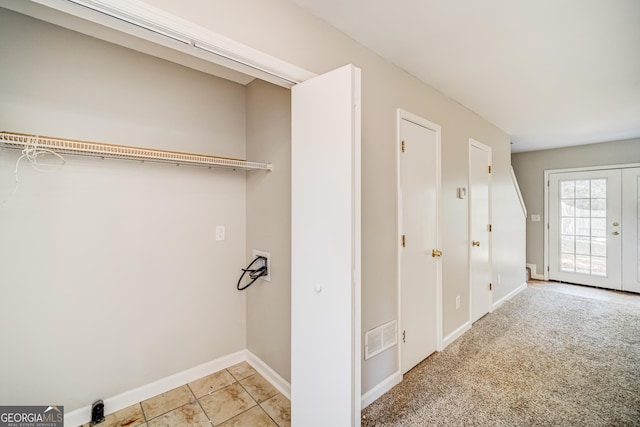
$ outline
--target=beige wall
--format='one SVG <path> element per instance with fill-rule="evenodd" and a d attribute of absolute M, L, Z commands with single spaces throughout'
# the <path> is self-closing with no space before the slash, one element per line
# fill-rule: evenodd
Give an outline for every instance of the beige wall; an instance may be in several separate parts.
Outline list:
<path fill-rule="evenodd" d="M 544 257 L 544 220 L 537 222 L 530 222 L 531 214 L 539 214 L 543 220 L 544 214 L 544 170 L 625 164 L 640 163 L 640 138 L 631 140 L 617 141 L 563 148 L 513 154 L 512 159 L 513 166 L 526 204 L 529 216 L 527 223 L 527 246 L 526 257 L 528 264 L 536 264 L 537 275 L 543 275 Z"/>
<path fill-rule="evenodd" d="M 396 207 L 396 172 L 395 167 L 396 109 L 401 108 L 423 117 L 442 126 L 443 182 L 442 209 L 444 300 L 444 336 L 450 334 L 469 321 L 468 256 L 468 201 L 456 199 L 456 187 L 468 186 L 468 139 L 473 138 L 493 147 L 494 175 L 494 213 L 512 202 L 509 170 L 510 152 L 508 135 L 460 105 L 364 48 L 353 40 L 285 0 L 197 1 L 147 0 L 152 4 L 238 41 L 316 73 L 322 73 L 351 62 L 362 69 L 362 324 L 363 331 L 397 318 Z M 363 363 L 363 393 L 369 390 L 399 369 L 395 351 L 387 351 Z M 522 283 L 523 260 L 494 268 L 494 276 L 501 275 L 501 284 L 495 294 L 506 295 Z M 497 224 L 494 236 L 494 259 L 510 259 L 514 242 L 509 233 L 511 218 L 499 217 L 503 224 Z M 459 310 L 455 309 L 455 296 L 460 296 L 462 304 Z M 285 299 L 277 309 L 288 310 Z"/>
<path fill-rule="evenodd" d="M 247 259 L 251 259 L 253 248 L 271 253 L 271 282 L 259 281 L 247 290 L 247 348 L 288 381 L 290 381 L 291 351 L 291 138 L 291 91 L 259 80 L 255 80 L 247 86 L 247 157 L 272 162 L 274 167 L 272 172 L 248 172 L 247 177 L 247 246 Z"/>
<path fill-rule="evenodd" d="M 30 404 L 58 401 L 69 412 L 100 398 L 108 398 L 215 359 L 245 349 L 245 294 L 235 291 L 240 266 L 245 265 L 245 173 L 204 168 L 69 156 L 63 168 L 49 173 L 35 171 L 24 159 L 20 164 L 18 185 L 13 177 L 19 150 L 0 149 L 0 385 L 0 404 Z M 243 158 L 245 153 L 245 87 L 0 9 L 0 128 L 4 130 Z M 215 226 L 226 226 L 226 241 L 215 241 Z"/>
<path fill-rule="evenodd" d="M 254 82 L 247 89 L 214 83 L 214 94 L 209 86 L 193 88 L 202 80 L 217 80 L 189 70 L 171 71 L 176 66 L 150 58 L 140 59 L 127 50 L 61 33 L 66 49 L 38 48 L 44 39 L 40 29 L 31 29 L 25 39 L 31 45 L 8 52 L 6 57 L 34 51 L 28 61 L 69 59 L 70 69 L 62 68 L 59 72 L 43 69 L 24 82 L 15 70 L 11 82 L 18 81 L 24 93 L 12 93 L 14 85 L 4 85 L 2 96 L 10 101 L 1 112 L 3 123 L 15 122 L 16 131 L 27 127 L 35 132 L 137 145 L 155 145 L 176 150 L 177 141 L 190 141 L 182 149 L 244 158 L 244 109 L 247 102 L 247 153 L 277 150 L 269 160 L 274 161 L 274 174 L 248 173 L 247 186 L 231 178 L 235 185 L 214 185 L 220 178 L 210 179 L 198 191 L 165 193 L 151 186 L 166 206 L 182 206 L 180 214 L 169 211 L 177 223 L 191 226 L 195 223 L 187 212 L 208 219 L 204 230 L 182 246 L 179 259 L 191 253 L 206 271 L 196 268 L 200 289 L 188 287 L 176 297 L 168 283 L 159 288 L 166 294 L 190 310 L 181 323 L 166 327 L 169 333 L 153 332 L 161 339 L 185 332 L 187 323 L 200 315 L 198 327 L 214 328 L 211 341 L 200 342 L 186 354 L 166 362 L 158 357 L 155 370 L 145 368 L 140 375 L 131 377 L 131 388 L 201 363 L 205 354 L 213 358 L 246 346 L 285 378 L 290 378 L 290 349 L 286 337 L 290 300 L 284 270 L 289 268 L 285 234 L 290 226 L 288 217 L 277 215 L 286 203 L 286 166 L 286 131 L 283 127 L 286 105 L 282 91 Z M 503 213 L 515 211 L 510 174 L 509 136 L 492 124 L 359 45 L 351 39 L 284 0 L 187 1 L 147 0 L 147 2 L 250 46 L 319 74 L 352 62 L 362 70 L 362 332 L 397 317 L 396 204 L 396 112 L 398 107 L 442 125 L 442 207 L 444 337 L 469 322 L 468 200 L 456 199 L 456 187 L 468 186 L 468 142 L 471 137 L 493 148 L 494 261 L 495 296 L 506 295 L 520 285 L 524 260 L 514 259 L 512 248 L 521 244 L 510 233 L 519 218 Z M 226 283 L 237 281 L 235 265 L 243 265 L 253 245 L 271 246 L 274 259 L 273 273 L 281 276 L 248 292 L 245 317 L 244 296 Z M 363 363 L 362 390 L 364 394 L 399 369 L 396 351 L 389 350 Z M 233 243 L 233 249 L 222 253 L 207 237 L 211 226 L 243 222 L 247 212 L 246 230 L 227 229 L 227 245 Z M 280 205 L 265 210 L 271 228 L 281 234 L 271 240 L 258 230 L 259 219 L 252 207 L 263 199 L 276 200 Z M 158 312 L 143 304 L 132 309 L 140 318 L 130 323 L 138 325 L 162 318 Z M 59 88 L 58 98 L 39 98 L 31 80 L 47 82 L 44 87 Z M 267 131 L 266 147 L 261 147 L 259 124 L 278 119 L 278 128 Z M 259 112 L 258 93 L 275 100 L 274 112 Z M 118 176 L 123 189 L 141 165 L 134 165 Z M 114 304 L 126 295 L 129 284 L 124 278 L 112 296 Z M 138 292 L 166 282 L 154 276 Z M 206 301 L 225 310 L 197 311 Z M 155 354 L 147 349 L 139 354 L 140 361 Z M 105 220 L 116 215 L 110 209 L 98 217 Z M 102 207 L 99 190 L 91 200 Z M 78 306 L 86 306 L 90 295 L 83 295 Z M 210 171 L 196 170 L 191 173 L 209 177 Z M 461 309 L 455 309 L 455 296 L 461 296 Z M 134 359 L 128 369 L 133 370 L 142 366 Z M 230 288 L 235 292 L 224 296 L 216 294 Z M 184 121 L 173 123 L 171 111 Z M 6 40 L 21 32 L 7 31 Z M 230 177 L 223 172 L 211 172 L 217 177 Z M 69 408 L 77 407 L 77 400 L 70 399 Z M 161 304 L 167 318 L 173 313 Z M 158 182 L 172 182 L 169 174 Z M 104 396 L 114 395 L 114 390 L 105 390 Z M 99 52 L 108 51 L 108 62 Z M 132 344 L 135 340 L 132 330 L 128 332 Z M 204 200 L 204 208 L 194 200 Z M 122 134 L 133 136 L 123 141 Z M 100 257 L 107 263 L 110 255 Z M 267 193 L 255 193 L 263 187 Z M 138 253 L 156 252 L 138 249 Z M 246 320 L 246 342 L 243 328 Z"/>

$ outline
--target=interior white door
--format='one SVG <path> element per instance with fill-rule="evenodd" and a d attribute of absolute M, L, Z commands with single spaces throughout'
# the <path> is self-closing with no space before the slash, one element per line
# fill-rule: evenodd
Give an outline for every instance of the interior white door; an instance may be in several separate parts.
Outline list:
<path fill-rule="evenodd" d="M 402 374 L 406 372 L 437 350 L 438 336 L 438 288 L 440 256 L 433 257 L 433 252 L 438 246 L 437 214 L 438 210 L 439 158 L 439 141 L 437 130 L 417 124 L 406 119 L 399 119 L 400 135 L 403 146 L 400 155 L 400 165 L 401 237 L 402 247 L 400 252 L 401 304 L 401 354 Z"/>
<path fill-rule="evenodd" d="M 549 279 L 621 290 L 622 215 L 621 210 L 621 169 L 549 173 Z"/>
<path fill-rule="evenodd" d="M 291 384 L 292 426 L 360 426 L 361 395 L 360 390 L 361 333 L 360 328 L 360 69 L 349 65 L 292 87 L 292 209 L 291 228 L 292 236 L 291 307 Z"/>
<path fill-rule="evenodd" d="M 491 279 L 491 235 L 490 231 L 491 217 L 491 198 L 490 186 L 491 148 L 474 140 L 470 140 L 469 147 L 469 205 L 470 267 L 471 321 L 475 322 L 490 311 L 493 302 Z"/>
<path fill-rule="evenodd" d="M 623 203 L 621 238 L 623 247 L 622 249 L 623 253 L 622 290 L 632 292 L 640 293 L 640 236 L 639 232 L 640 228 L 640 168 L 622 169 L 622 205 Z"/>

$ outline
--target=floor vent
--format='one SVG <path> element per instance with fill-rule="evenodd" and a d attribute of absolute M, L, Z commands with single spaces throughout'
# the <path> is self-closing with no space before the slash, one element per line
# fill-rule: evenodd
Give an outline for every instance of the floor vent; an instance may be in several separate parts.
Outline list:
<path fill-rule="evenodd" d="M 365 360 L 370 358 L 397 344 L 397 321 L 394 320 L 368 331 L 365 336 Z"/>

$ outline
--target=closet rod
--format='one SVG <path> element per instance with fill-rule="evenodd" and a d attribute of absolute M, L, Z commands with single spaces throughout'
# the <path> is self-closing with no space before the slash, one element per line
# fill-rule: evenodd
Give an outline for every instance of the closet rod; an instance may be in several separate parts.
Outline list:
<path fill-rule="evenodd" d="M 5 147 L 23 149 L 28 147 L 48 149 L 61 154 L 74 154 L 87 156 L 133 160 L 161 162 L 168 163 L 233 169 L 252 170 L 271 170 L 273 166 L 269 163 L 250 162 L 245 160 L 198 154 L 187 153 L 120 145 L 108 144 L 42 136 L 1 131 L 0 136 L 0 141 Z"/>

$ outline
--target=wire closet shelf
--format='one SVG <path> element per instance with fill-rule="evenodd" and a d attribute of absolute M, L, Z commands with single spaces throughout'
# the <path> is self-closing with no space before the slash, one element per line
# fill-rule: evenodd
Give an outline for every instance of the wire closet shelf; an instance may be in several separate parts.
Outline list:
<path fill-rule="evenodd" d="M 8 148 L 23 149 L 31 147 L 50 150 L 57 153 L 79 155 L 94 157 L 159 162 L 180 165 L 205 166 L 219 168 L 249 170 L 272 170 L 272 165 L 268 163 L 252 162 L 245 160 L 198 154 L 179 152 L 138 147 L 66 139 L 1 131 L 0 136 L 1 145 Z"/>

